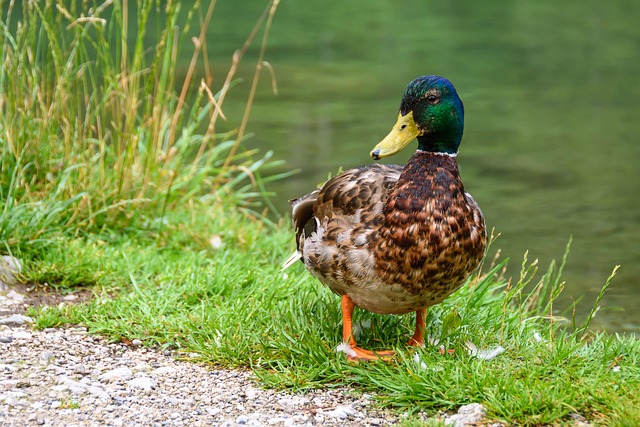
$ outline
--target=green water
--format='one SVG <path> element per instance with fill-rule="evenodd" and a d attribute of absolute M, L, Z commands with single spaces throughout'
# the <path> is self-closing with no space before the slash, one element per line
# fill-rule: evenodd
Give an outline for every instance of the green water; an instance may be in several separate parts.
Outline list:
<path fill-rule="evenodd" d="M 640 332 L 640 222 L 640 120 L 636 117 L 640 110 L 640 3 L 632 1 L 606 2 L 499 1 L 363 1 L 283 0 L 274 20 L 266 58 L 275 69 L 279 94 L 274 97 L 266 72 L 261 83 L 248 128 L 256 135 L 247 145 L 275 151 L 275 157 L 287 160 L 287 168 L 299 168 L 304 172 L 273 186 L 281 212 L 287 211 L 286 200 L 308 192 L 335 170 L 370 163 L 369 150 L 387 133 L 395 119 L 403 89 L 410 80 L 422 74 L 440 74 L 452 80 L 465 104 L 466 126 L 459 161 L 466 189 L 475 196 L 484 211 L 488 225 L 501 234 L 495 246 L 511 259 L 510 275 L 516 273 L 526 249 L 530 259 L 538 258 L 544 268 L 553 259 L 560 259 L 570 235 L 573 243 L 564 276 L 566 283 L 564 306 L 584 295 L 583 311 L 588 308 L 616 263 L 622 266 L 604 302 L 605 307 L 623 307 L 624 311 L 600 311 L 596 320 L 611 330 Z M 209 36 L 209 54 L 216 64 L 216 82 L 220 85 L 234 49 L 240 46 L 265 5 L 264 1 L 221 1 L 217 6 Z M 249 51 L 239 75 L 246 79 L 236 93 L 242 94 L 248 88 L 258 47 Z M 243 105 L 227 103 L 226 114 L 240 118 Z M 409 151 L 390 160 L 401 164 L 409 157 Z"/>

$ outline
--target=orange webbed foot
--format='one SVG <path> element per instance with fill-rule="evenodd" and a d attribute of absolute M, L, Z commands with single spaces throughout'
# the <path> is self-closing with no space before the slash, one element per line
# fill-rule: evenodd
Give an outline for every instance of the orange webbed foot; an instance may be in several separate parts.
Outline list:
<path fill-rule="evenodd" d="M 387 350 L 373 351 L 363 349 L 359 347 L 350 345 L 349 343 L 345 342 L 338 346 L 337 351 L 341 351 L 348 355 L 346 360 L 354 362 L 364 361 L 387 360 L 391 359 L 395 356 L 395 352 L 391 350 Z"/>

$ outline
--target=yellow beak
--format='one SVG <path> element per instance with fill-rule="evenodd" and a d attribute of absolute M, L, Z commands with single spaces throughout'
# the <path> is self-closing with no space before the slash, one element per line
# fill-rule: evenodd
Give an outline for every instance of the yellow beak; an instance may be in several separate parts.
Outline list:
<path fill-rule="evenodd" d="M 396 154 L 409 144 L 414 139 L 420 134 L 420 130 L 417 127 L 413 118 L 413 112 L 411 111 L 403 117 L 399 112 L 397 121 L 390 133 L 379 143 L 373 149 L 370 154 L 373 159 L 376 160 Z"/>

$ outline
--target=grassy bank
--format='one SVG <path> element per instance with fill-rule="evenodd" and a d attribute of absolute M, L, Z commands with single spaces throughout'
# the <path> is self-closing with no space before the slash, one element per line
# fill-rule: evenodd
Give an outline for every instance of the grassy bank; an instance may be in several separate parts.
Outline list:
<path fill-rule="evenodd" d="M 228 367 L 250 367 L 265 386 L 302 391 L 309 388 L 345 385 L 377 395 L 380 403 L 406 412 L 453 410 L 466 403 L 479 402 L 487 407 L 489 418 L 517 425 L 560 425 L 572 422 L 571 414 L 578 413 L 596 425 L 633 425 L 640 417 L 637 404 L 640 398 L 640 343 L 635 339 L 590 332 L 582 324 L 572 329 L 552 312 L 552 303 L 561 288 L 556 267 L 537 277 L 536 293 L 524 295 L 521 291 L 536 270 L 527 268 L 520 281 L 510 283 L 500 275 L 502 264 L 485 268 L 481 276 L 428 313 L 427 330 L 431 342 L 425 349 L 411 350 L 404 345 L 413 328 L 411 316 L 377 316 L 358 310 L 356 317 L 363 321 L 359 342 L 369 348 L 395 347 L 399 355 L 391 362 L 352 364 L 334 350 L 340 341 L 341 323 L 338 298 L 311 278 L 300 264 L 283 273 L 279 266 L 291 248 L 291 232 L 281 225 L 270 225 L 222 206 L 194 212 L 172 212 L 166 219 L 167 243 L 161 246 L 122 238 L 106 243 L 96 239 L 71 240 L 30 265 L 26 277 L 32 284 L 57 283 L 63 293 L 87 286 L 96 296 L 88 304 L 35 310 L 38 328 L 77 323 L 87 325 L 92 332 L 127 342 L 137 338 L 149 346 L 175 349 L 182 357 Z M 505 351 L 491 358 L 499 346 Z M 207 218 L 218 218 L 214 225 Z"/>
<path fill-rule="evenodd" d="M 575 413 L 598 425 L 635 425 L 640 418 L 640 343 L 634 339 L 589 331 L 588 325 L 561 321 L 552 306 L 562 289 L 561 272 L 564 261 L 538 274 L 535 263 L 523 262 L 521 276 L 512 280 L 502 277 L 502 262 L 486 263 L 480 275 L 446 301 L 428 311 L 427 326 L 430 344 L 424 349 L 407 349 L 405 343 L 412 330 L 412 316 L 378 316 L 359 311 L 360 343 L 367 348 L 397 347 L 397 357 L 389 362 L 350 364 L 334 349 L 340 341 L 341 321 L 338 298 L 311 278 L 299 264 L 282 273 L 280 265 L 293 248 L 293 235 L 286 220 L 275 224 L 261 217 L 267 183 L 280 176 L 270 174 L 271 156 L 243 148 L 248 114 L 239 119 L 239 129 L 226 133 L 217 132 L 226 102 L 243 102 L 249 112 L 252 99 L 234 99 L 232 89 L 238 62 L 253 38 L 263 37 L 255 73 L 259 77 L 269 23 L 275 7 L 270 3 L 224 79 L 213 82 L 201 60 L 202 32 L 212 12 L 207 3 L 192 11 L 182 11 L 178 2 L 159 9 L 157 1 L 137 1 L 138 15 L 129 15 L 126 2 L 97 2 L 91 10 L 68 9 L 53 3 L 2 4 L 2 57 L 0 117 L 0 251 L 21 258 L 26 266 L 21 279 L 30 286 L 66 293 L 89 289 L 94 298 L 84 304 L 32 309 L 38 328 L 80 323 L 96 333 L 127 342 L 137 338 L 148 346 L 173 349 L 183 357 L 220 366 L 250 368 L 265 386 L 298 391 L 316 387 L 350 386 L 357 392 L 372 392 L 380 403 L 410 414 L 422 410 L 434 414 L 476 401 L 486 406 L 488 418 L 518 425 L 569 425 Z M 177 81 L 175 53 L 186 45 L 194 33 L 197 40 L 185 79 Z M 146 45 L 147 16 L 154 13 L 163 22 L 154 45 Z M 138 33 L 127 33 L 133 19 Z"/>

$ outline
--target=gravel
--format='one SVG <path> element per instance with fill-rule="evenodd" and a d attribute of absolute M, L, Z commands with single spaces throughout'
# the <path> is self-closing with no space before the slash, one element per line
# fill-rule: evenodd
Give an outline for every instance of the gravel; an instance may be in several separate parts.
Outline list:
<path fill-rule="evenodd" d="M 173 355 L 144 348 L 141 341 L 128 346 L 121 343 L 109 343 L 101 337 L 89 335 L 84 327 L 36 330 L 31 329 L 32 319 L 22 314 L 30 298 L 13 290 L 0 292 L 0 426 L 9 426 L 291 426 L 331 425 L 342 426 L 381 426 L 397 424 L 399 416 L 372 406 L 370 396 L 353 393 L 347 388 L 311 391 L 303 395 L 264 389 L 253 380 L 249 371 L 212 368 L 201 364 L 176 360 Z"/>
<path fill-rule="evenodd" d="M 131 346 L 120 343 L 109 343 L 101 337 L 89 335 L 84 327 L 32 329 L 32 319 L 23 314 L 29 305 L 47 303 L 79 303 L 83 298 L 64 298 L 59 295 L 29 295 L 29 289 L 14 283 L 0 290 L 0 426 L 62 426 L 69 427 L 92 426 L 229 426 L 386 426 L 400 423 L 401 415 L 374 407 L 371 396 L 355 393 L 345 387 L 310 391 L 303 395 L 264 389 L 252 377 L 250 371 L 212 368 L 201 364 L 177 360 L 169 351 L 159 352 L 143 347 L 142 341 L 134 339 Z M 476 422 L 482 417 L 482 408 L 478 404 L 470 418 L 444 416 L 446 423 L 457 427 Z"/>

